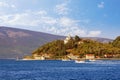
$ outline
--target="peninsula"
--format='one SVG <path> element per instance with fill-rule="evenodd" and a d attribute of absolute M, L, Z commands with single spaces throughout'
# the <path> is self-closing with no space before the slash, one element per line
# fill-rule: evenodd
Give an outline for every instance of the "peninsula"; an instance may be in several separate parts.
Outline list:
<path fill-rule="evenodd" d="M 71 37 L 70 35 L 68 36 L 63 40 L 57 40 L 47 43 L 33 51 L 31 56 L 26 56 L 22 59 L 25 60 L 45 60 L 45 59 L 49 60 L 53 59 L 52 60 L 60 59 L 58 60 L 75 60 L 89 58 L 87 59 L 97 58 L 95 59 L 104 58 L 106 59 L 111 58 L 120 58 L 120 36 L 119 36 L 114 40 L 112 42 L 104 43 L 89 39 L 81 38 L 80 37 L 76 35 L 75 37 Z"/>

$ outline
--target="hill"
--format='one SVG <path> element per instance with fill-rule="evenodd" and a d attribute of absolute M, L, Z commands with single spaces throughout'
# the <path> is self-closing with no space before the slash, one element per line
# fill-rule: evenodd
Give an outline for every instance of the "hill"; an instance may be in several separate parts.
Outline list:
<path fill-rule="evenodd" d="M 63 58 L 72 59 L 76 59 L 85 58 L 86 55 L 94 55 L 96 59 L 97 58 L 120 58 L 120 48 L 118 46 L 114 46 L 114 43 L 116 43 L 120 42 L 120 37 L 116 38 L 113 42 L 108 43 L 104 43 L 89 39 L 81 38 L 78 37 L 80 36 L 75 36 L 74 38 L 69 36 L 64 40 L 56 40 L 48 43 L 40 47 L 33 51 L 31 56 L 27 56 L 23 58 L 26 59 L 41 59 L 39 60 L 43 59 L 44 56 L 44 59 L 65 59 Z"/>
<path fill-rule="evenodd" d="M 14 58 L 18 57 L 20 58 L 26 55 L 30 55 L 33 50 L 46 43 L 49 42 L 53 41 L 54 40 L 62 39 L 66 38 L 63 36 L 54 35 L 46 33 L 40 32 L 31 31 L 22 29 L 12 28 L 8 27 L 4 27 L 0 26 L 0 58 Z M 89 37 L 89 39 L 93 39 L 101 42 L 107 41 L 106 42 L 112 41 L 111 39 L 99 38 Z"/>
<path fill-rule="evenodd" d="M 61 39 L 65 38 L 63 36 L 59 36 L 45 33 L 40 32 L 36 32 L 27 30 L 12 28 L 6 27 L 0 27 L 0 58 L 14 58 L 18 57 L 20 58 L 26 55 L 31 54 L 31 50 L 32 51 L 36 48 L 46 43 L 47 42 L 49 42 L 57 39 Z"/>
<path fill-rule="evenodd" d="M 116 47 L 120 48 L 120 36 L 118 36 L 115 40 L 114 39 L 112 43 L 114 47 Z"/>

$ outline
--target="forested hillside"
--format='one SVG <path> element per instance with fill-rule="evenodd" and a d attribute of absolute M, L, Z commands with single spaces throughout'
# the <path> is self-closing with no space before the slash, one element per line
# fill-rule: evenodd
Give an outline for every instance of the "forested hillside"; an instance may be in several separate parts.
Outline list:
<path fill-rule="evenodd" d="M 34 50 L 32 54 L 34 55 L 34 54 L 38 55 L 42 55 L 46 54 L 50 55 L 50 58 L 61 58 L 66 56 L 70 54 L 79 56 L 79 58 L 81 58 L 85 57 L 86 54 L 94 54 L 97 59 L 97 57 L 100 58 L 119 58 L 120 56 L 120 37 L 118 37 L 112 42 L 106 43 L 102 43 L 94 40 L 88 39 L 79 38 L 78 36 L 73 37 L 75 38 L 70 38 L 67 43 L 64 43 L 64 40 L 56 40 L 46 44 L 40 47 L 35 50 Z"/>

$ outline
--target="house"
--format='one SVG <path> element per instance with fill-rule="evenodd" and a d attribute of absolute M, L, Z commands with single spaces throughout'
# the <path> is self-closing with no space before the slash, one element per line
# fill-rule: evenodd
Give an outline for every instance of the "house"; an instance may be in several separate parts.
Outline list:
<path fill-rule="evenodd" d="M 34 54 L 33 57 L 35 60 L 45 60 L 45 57 L 40 55 Z"/>
<path fill-rule="evenodd" d="M 93 54 L 86 54 L 86 59 L 94 59 L 95 57 L 95 55 Z"/>
<path fill-rule="evenodd" d="M 106 54 L 105 53 L 104 58 L 113 58 L 115 56 L 111 54 Z"/>
<path fill-rule="evenodd" d="M 84 42 L 83 41 L 79 41 L 78 44 L 83 44 Z"/>
<path fill-rule="evenodd" d="M 69 37 L 68 35 L 64 41 L 64 44 L 68 43 L 69 40 L 73 38 L 69 35 Z"/>
<path fill-rule="evenodd" d="M 37 56 L 33 58 L 36 60 L 44 60 L 46 59 L 42 56 Z"/>
<path fill-rule="evenodd" d="M 78 59 L 79 57 L 79 55 L 74 55 L 71 53 L 67 55 L 68 58 L 74 60 Z"/>

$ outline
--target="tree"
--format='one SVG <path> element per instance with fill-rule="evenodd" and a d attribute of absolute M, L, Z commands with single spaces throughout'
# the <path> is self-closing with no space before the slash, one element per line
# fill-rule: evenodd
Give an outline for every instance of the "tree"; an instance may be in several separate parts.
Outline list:
<path fill-rule="evenodd" d="M 116 47 L 120 48 L 120 36 L 118 36 L 112 43 L 114 47 Z"/>
<path fill-rule="evenodd" d="M 75 39 L 75 42 L 77 42 L 81 40 L 79 37 L 79 36 L 76 35 L 74 39 Z"/>
<path fill-rule="evenodd" d="M 65 44 L 66 49 L 71 49 L 75 47 L 75 41 L 72 39 L 71 38 L 68 42 L 68 43 Z"/>

